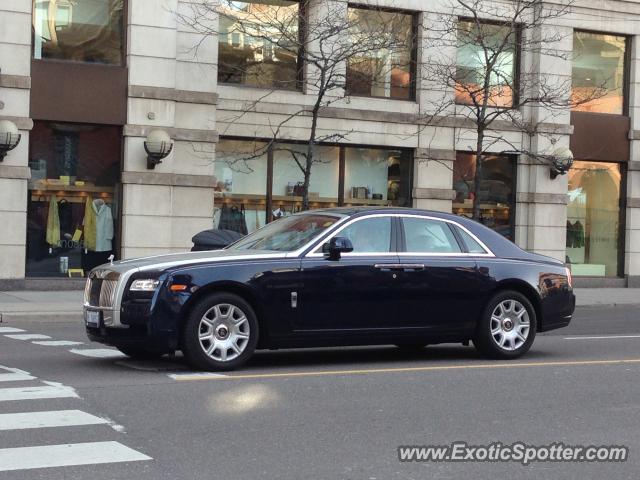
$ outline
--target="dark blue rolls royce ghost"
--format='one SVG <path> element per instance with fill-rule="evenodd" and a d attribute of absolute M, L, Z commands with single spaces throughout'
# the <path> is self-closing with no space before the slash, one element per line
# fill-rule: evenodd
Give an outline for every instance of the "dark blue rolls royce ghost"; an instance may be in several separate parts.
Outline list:
<path fill-rule="evenodd" d="M 280 219 L 222 250 L 165 255 L 117 262 L 100 266 L 90 273 L 85 290 L 84 313 L 87 334 L 91 340 L 110 344 L 132 357 L 154 357 L 180 349 L 196 369 L 227 370 L 241 366 L 258 349 L 352 345 L 392 344 L 410 348 L 445 342 L 470 342 L 490 358 L 513 359 L 528 351 L 537 333 L 569 325 L 576 304 L 569 270 L 558 260 L 525 251 L 479 223 L 449 214 L 411 209 L 340 208 L 305 212 Z"/>

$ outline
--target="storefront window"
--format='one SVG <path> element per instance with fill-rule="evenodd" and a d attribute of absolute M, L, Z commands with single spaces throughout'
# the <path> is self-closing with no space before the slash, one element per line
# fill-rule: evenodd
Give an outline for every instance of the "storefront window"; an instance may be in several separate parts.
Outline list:
<path fill-rule="evenodd" d="M 300 89 L 298 47 L 299 4 L 295 1 L 281 0 L 265 0 L 243 1 L 222 0 L 220 17 L 218 79 L 219 83 L 239 84 L 257 87 L 285 89 Z"/>
<path fill-rule="evenodd" d="M 349 23 L 353 26 L 352 41 L 357 42 L 372 43 L 371 36 L 387 35 L 389 40 L 374 39 L 386 47 L 376 51 L 369 51 L 360 55 L 356 55 L 348 60 L 347 73 L 347 91 L 348 95 L 354 95 L 400 99 L 411 99 L 413 95 L 413 71 L 412 67 L 413 43 L 413 16 L 409 14 L 361 8 L 348 7 Z"/>
<path fill-rule="evenodd" d="M 480 195 L 478 200 L 480 204 L 480 218 L 476 220 L 493 229 L 508 239 L 513 239 L 514 224 L 513 219 L 514 215 L 515 167 L 515 158 L 511 156 L 490 155 L 485 158 L 482 165 L 482 177 L 480 181 Z M 476 156 L 470 153 L 458 152 L 453 171 L 453 183 L 456 194 L 452 207 L 454 213 L 471 218 L 473 217 L 474 196 L 474 182 L 476 170 Z"/>
<path fill-rule="evenodd" d="M 123 30 L 123 0 L 35 0 L 33 10 L 34 44 L 34 59 L 56 59 L 118 65 L 122 64 Z"/>
<path fill-rule="evenodd" d="M 301 164 L 304 168 L 306 144 L 278 143 L 270 146 L 265 142 L 246 140 L 222 139 L 217 146 L 214 171 L 216 176 L 214 228 L 234 231 L 244 234 L 252 232 L 272 220 L 290 215 L 303 210 L 304 176 Z M 309 209 L 330 208 L 341 205 L 402 206 L 411 206 L 411 174 L 413 167 L 411 151 L 376 148 L 363 148 L 323 145 L 315 147 L 308 194 Z"/>
<path fill-rule="evenodd" d="M 484 86 L 485 78 L 488 69 L 490 73 L 488 95 L 488 105 L 496 107 L 509 107 L 513 106 L 514 86 L 517 56 L 517 38 L 512 28 L 491 24 L 483 24 L 479 27 L 475 22 L 462 20 L 458 24 L 456 84 L 456 103 L 470 105 L 482 103 L 486 92 Z M 486 55 L 496 56 L 494 67 L 488 68 Z M 480 45 L 477 38 L 482 38 L 485 46 Z M 506 42 L 507 48 L 501 45 Z"/>
<path fill-rule="evenodd" d="M 571 264 L 572 273 L 577 276 L 617 276 L 619 272 L 620 198 L 621 176 L 620 164 L 615 163 L 580 161 L 575 161 L 569 173 L 569 201 L 567 209 L 567 262 Z"/>
<path fill-rule="evenodd" d="M 394 150 L 375 148 L 356 148 L 346 147 L 345 152 L 344 204 L 351 205 L 411 206 L 411 173 L 413 165 L 410 150 Z"/>
<path fill-rule="evenodd" d="M 114 126 L 99 126 L 36 121 L 30 135 L 30 160 L 31 178 L 28 185 L 27 263 L 26 268 L 28 276 L 48 277 L 55 276 L 84 276 L 95 266 L 107 262 L 110 255 L 116 253 L 118 209 L 117 183 L 119 179 L 121 151 L 121 128 Z"/>
<path fill-rule="evenodd" d="M 581 103 L 574 108 L 578 111 L 615 114 L 623 114 L 624 104 L 624 82 L 626 42 L 626 37 L 575 31 L 573 41 L 572 95 L 574 103 Z"/>

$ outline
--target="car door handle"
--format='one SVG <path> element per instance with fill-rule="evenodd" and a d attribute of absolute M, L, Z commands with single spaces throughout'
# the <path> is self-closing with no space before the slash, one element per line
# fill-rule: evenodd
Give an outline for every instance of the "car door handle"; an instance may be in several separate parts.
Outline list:
<path fill-rule="evenodd" d="M 425 269 L 425 265 L 423 264 L 404 264 L 403 266 L 403 270 L 406 271 L 424 270 Z"/>

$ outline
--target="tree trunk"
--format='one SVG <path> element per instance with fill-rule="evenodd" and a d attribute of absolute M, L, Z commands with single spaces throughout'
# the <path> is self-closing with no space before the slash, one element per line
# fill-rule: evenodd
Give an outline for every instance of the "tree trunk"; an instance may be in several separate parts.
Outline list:
<path fill-rule="evenodd" d="M 476 158 L 476 165 L 474 177 L 474 187 L 473 191 L 474 195 L 473 201 L 472 218 L 477 221 L 481 221 L 480 191 L 483 165 L 484 161 L 483 147 L 484 139 L 484 129 L 479 128 L 477 131 Z"/>

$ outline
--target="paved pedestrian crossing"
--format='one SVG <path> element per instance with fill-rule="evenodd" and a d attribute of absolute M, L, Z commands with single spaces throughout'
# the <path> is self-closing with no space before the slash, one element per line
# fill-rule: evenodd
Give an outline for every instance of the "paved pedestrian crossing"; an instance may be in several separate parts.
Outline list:
<path fill-rule="evenodd" d="M 2 407 L 11 405 L 13 413 L 0 413 L 0 461 L 0 472 L 14 472 L 37 469 L 147 461 L 152 460 L 149 456 L 114 440 L 113 435 L 123 436 L 115 431 L 121 431 L 122 427 L 115 425 L 108 419 L 84 411 L 77 408 L 82 401 L 75 389 L 60 383 L 42 380 L 28 372 L 5 366 L 0 367 L 0 412 L 8 410 Z M 54 436 L 47 436 L 50 444 L 43 444 L 11 446 L 7 439 L 22 432 L 43 432 L 54 431 Z M 99 441 L 83 442 L 71 442 L 65 437 L 76 431 L 75 429 L 95 429 L 87 433 L 99 437 Z M 39 435 L 26 437 L 38 443 Z M 56 402 L 51 404 L 52 409 L 46 409 L 47 402 Z M 65 403 L 67 408 L 60 408 L 61 402 Z"/>

